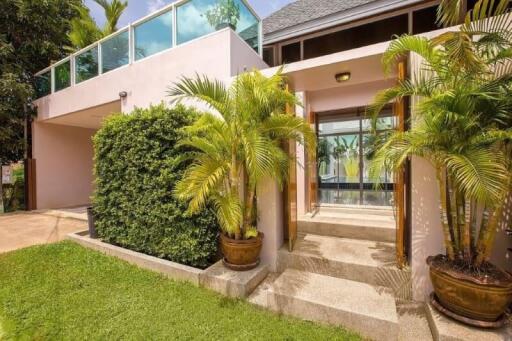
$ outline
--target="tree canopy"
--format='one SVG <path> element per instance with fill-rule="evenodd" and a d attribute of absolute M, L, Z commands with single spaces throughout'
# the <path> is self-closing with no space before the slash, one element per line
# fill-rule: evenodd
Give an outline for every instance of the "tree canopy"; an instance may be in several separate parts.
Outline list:
<path fill-rule="evenodd" d="M 17 161 L 23 158 L 23 132 L 25 113 L 24 107 L 28 104 L 33 94 L 33 78 L 35 73 L 65 56 L 64 46 L 69 45 L 68 36 L 70 28 L 70 20 L 78 15 L 77 8 L 83 7 L 82 0 L 1 0 L 0 5 L 0 163 L 4 164 Z"/>

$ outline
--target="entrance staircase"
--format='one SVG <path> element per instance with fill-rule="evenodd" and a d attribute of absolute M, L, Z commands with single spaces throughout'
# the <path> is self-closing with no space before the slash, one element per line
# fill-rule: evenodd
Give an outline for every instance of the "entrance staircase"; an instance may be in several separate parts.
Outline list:
<path fill-rule="evenodd" d="M 397 340 L 399 331 L 396 298 L 409 294 L 409 273 L 397 269 L 395 259 L 395 224 L 393 213 L 390 209 L 377 208 L 373 209 L 349 208 L 321 208 L 316 214 L 301 217 L 298 222 L 299 237 L 296 243 L 294 251 L 290 253 L 285 245 L 278 253 L 278 274 L 269 278 L 253 295 L 251 299 L 277 312 L 309 320 L 344 326 L 374 340 Z"/>

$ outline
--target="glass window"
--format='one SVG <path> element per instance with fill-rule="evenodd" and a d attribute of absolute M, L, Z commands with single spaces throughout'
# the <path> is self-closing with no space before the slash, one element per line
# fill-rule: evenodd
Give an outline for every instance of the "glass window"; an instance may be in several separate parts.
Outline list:
<path fill-rule="evenodd" d="M 298 43 L 294 43 L 286 45 L 282 47 L 282 62 L 283 64 L 296 62 L 301 60 L 301 51 L 300 42 L 296 42 Z"/>
<path fill-rule="evenodd" d="M 263 50 L 263 60 L 271 67 L 275 66 L 274 49 L 274 47 L 265 47 Z"/>
<path fill-rule="evenodd" d="M 177 10 L 177 44 L 181 44 L 215 31 L 215 27 L 211 25 L 215 23 L 215 19 L 207 19 L 207 13 L 212 13 L 216 7 L 218 0 L 192 0 L 176 8 Z M 220 22 L 216 27 L 220 29 L 222 25 Z"/>
<path fill-rule="evenodd" d="M 98 47 L 94 47 L 86 51 L 75 57 L 75 74 L 77 84 L 81 82 L 89 79 L 94 77 L 98 75 Z"/>
<path fill-rule="evenodd" d="M 71 80 L 70 73 L 71 75 L 70 66 L 70 62 L 69 60 L 55 67 L 54 71 L 55 73 L 55 91 L 58 91 L 66 88 L 70 86 L 71 84 Z"/>
<path fill-rule="evenodd" d="M 51 73 L 52 72 L 48 71 L 46 72 L 36 76 L 35 79 L 35 89 L 37 98 L 40 98 L 50 94 L 51 92 Z"/>
<path fill-rule="evenodd" d="M 143 23 L 135 27 L 134 31 L 135 33 L 135 59 L 138 60 L 170 48 L 172 47 L 172 23 L 173 17 L 172 10 Z"/>
<path fill-rule="evenodd" d="M 236 0 L 234 5 L 238 5 L 240 10 L 240 18 L 236 26 L 236 32 L 239 33 L 240 37 L 250 45 L 255 51 L 259 53 L 259 22 L 258 20 L 241 0 Z"/>
<path fill-rule="evenodd" d="M 235 31 L 252 47 L 259 52 L 259 22 L 242 0 L 190 0 L 177 8 L 177 44 L 181 44 L 191 40 L 230 26 Z"/>
<path fill-rule="evenodd" d="M 339 52 L 391 40 L 394 35 L 400 35 L 408 32 L 408 14 L 398 16 L 344 30 L 309 39 L 304 41 L 304 59 L 308 59 Z"/>
<path fill-rule="evenodd" d="M 426 32 L 432 31 L 441 28 L 436 24 L 437 18 L 437 6 L 433 6 L 424 9 L 418 10 L 413 12 L 413 34 L 420 34 Z"/>
<path fill-rule="evenodd" d="M 129 63 L 129 31 L 124 31 L 101 43 L 102 55 L 102 74 L 112 70 L 116 69 Z"/>

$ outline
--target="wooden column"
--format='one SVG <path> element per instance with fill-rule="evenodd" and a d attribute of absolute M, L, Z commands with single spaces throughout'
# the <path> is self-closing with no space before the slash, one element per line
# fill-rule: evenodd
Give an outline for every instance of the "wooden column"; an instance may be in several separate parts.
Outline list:
<path fill-rule="evenodd" d="M 296 140 L 290 140 L 285 142 L 284 147 L 290 157 L 288 174 L 289 178 L 287 182 L 283 197 L 285 210 L 284 214 L 285 218 L 285 223 L 288 240 L 288 248 L 290 252 L 293 251 L 294 246 L 297 239 L 297 165 L 297 157 Z M 290 105 L 286 105 L 286 113 L 289 115 L 295 116 L 295 108 Z"/>
<path fill-rule="evenodd" d="M 306 152 L 306 160 L 307 182 L 307 200 L 306 207 L 309 212 L 313 212 L 317 209 L 318 203 L 318 183 L 317 166 L 317 162 L 316 153 L 312 153 Z M 316 132 L 316 113 L 309 111 L 307 115 L 307 120 L 313 130 Z"/>
<path fill-rule="evenodd" d="M 31 158 L 24 160 L 24 166 L 25 188 L 25 209 L 29 211 L 37 209 L 36 192 L 36 160 Z"/>
<path fill-rule="evenodd" d="M 402 268 L 407 265 L 407 258 L 405 253 L 406 215 L 405 180 L 405 167 L 403 167 L 395 173 L 395 194 L 396 222 L 397 226 L 396 233 L 396 256 L 398 267 Z M 405 132 L 405 119 L 406 103 L 404 98 L 396 102 L 394 106 L 394 111 L 397 121 L 397 130 L 401 132 Z M 398 81 L 404 81 L 407 76 L 406 61 L 402 61 L 398 63 Z"/>

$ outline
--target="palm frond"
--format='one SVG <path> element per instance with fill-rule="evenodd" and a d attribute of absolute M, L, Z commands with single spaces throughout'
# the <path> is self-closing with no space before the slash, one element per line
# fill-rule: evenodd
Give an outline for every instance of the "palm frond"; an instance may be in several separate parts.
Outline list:
<path fill-rule="evenodd" d="M 201 76 L 197 74 L 195 78 L 183 77 L 171 87 L 168 90 L 168 95 L 173 98 L 172 102 L 176 103 L 181 101 L 184 99 L 194 99 L 205 103 L 222 115 L 226 119 L 225 115 L 229 114 L 230 106 L 228 92 L 223 82 L 216 80 L 211 80 L 206 76 Z"/>
<path fill-rule="evenodd" d="M 421 36 L 413 36 L 407 34 L 395 37 L 382 57 L 382 63 L 387 73 L 395 66 L 398 61 L 407 56 L 410 52 L 414 52 L 423 58 L 428 64 L 433 66 L 437 64 L 441 56 L 429 39 Z"/>
<path fill-rule="evenodd" d="M 442 0 L 439 5 L 437 11 L 437 23 L 442 26 L 446 27 L 453 26 L 459 23 L 461 16 L 463 0 Z"/>
<path fill-rule="evenodd" d="M 502 199 L 504 193 L 503 184 L 507 183 L 509 175 L 504 164 L 504 157 L 498 152 L 493 152 L 488 149 L 480 148 L 467 150 L 464 154 L 458 154 L 446 155 L 446 164 L 450 173 L 452 173 L 461 189 L 466 196 L 487 204 L 494 205 Z"/>

